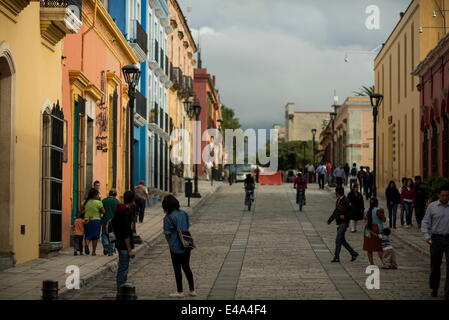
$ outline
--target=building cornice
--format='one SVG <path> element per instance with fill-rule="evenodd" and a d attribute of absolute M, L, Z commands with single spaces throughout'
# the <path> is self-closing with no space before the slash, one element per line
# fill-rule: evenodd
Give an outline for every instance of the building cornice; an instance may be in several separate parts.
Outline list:
<path fill-rule="evenodd" d="M 116 87 L 120 85 L 121 84 L 121 80 L 119 76 L 114 72 L 107 72 L 107 79 L 108 83 L 113 83 Z"/>
<path fill-rule="evenodd" d="M 101 101 L 104 95 L 104 92 L 102 91 L 92 83 L 88 84 L 85 89 L 86 94 L 90 95 L 96 101 Z"/>
<path fill-rule="evenodd" d="M 72 86 L 76 86 L 80 91 L 83 91 L 90 82 L 89 80 L 83 72 L 76 70 L 70 70 L 69 73 L 69 79 Z"/>
<path fill-rule="evenodd" d="M 0 12 L 3 13 L 9 18 L 15 22 L 15 18 L 23 9 L 29 5 L 30 1 L 31 0 L 0 0 Z"/>
<path fill-rule="evenodd" d="M 130 61 L 130 63 L 139 63 L 139 59 L 132 48 L 103 5 L 100 1 L 92 0 L 84 0 L 84 3 L 89 5 L 94 13 L 95 9 L 95 6 L 97 6 L 97 19 L 100 18 L 106 30 L 110 33 L 113 38 L 114 42 Z M 83 10 L 83 20 L 88 27 L 93 27 L 93 22 L 91 18 L 86 13 L 87 10 Z M 103 38 L 103 40 L 112 51 L 114 49 L 109 42 L 105 39 L 105 35 L 101 34 L 100 30 L 96 30 L 96 33 Z"/>
<path fill-rule="evenodd" d="M 417 66 L 412 72 L 411 75 L 418 76 L 424 76 L 426 72 L 438 62 L 440 58 L 448 52 L 449 48 L 449 32 L 444 37 L 440 39 L 438 43 L 428 54 Z"/>
<path fill-rule="evenodd" d="M 177 0 L 170 0 L 170 2 L 173 6 L 177 12 L 183 26 L 184 31 L 186 32 L 191 46 L 194 53 L 198 52 L 197 51 L 197 47 L 195 41 L 194 41 L 189 27 L 187 23 L 187 21 L 179 5 Z"/>

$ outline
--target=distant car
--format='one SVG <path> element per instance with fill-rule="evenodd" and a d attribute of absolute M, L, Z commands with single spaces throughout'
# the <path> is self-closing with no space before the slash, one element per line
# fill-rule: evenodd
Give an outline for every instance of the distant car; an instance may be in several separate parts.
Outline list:
<path fill-rule="evenodd" d="M 252 166 L 249 164 L 240 164 L 236 166 L 236 182 L 243 181 L 246 179 L 246 175 L 248 174 L 252 174 Z"/>

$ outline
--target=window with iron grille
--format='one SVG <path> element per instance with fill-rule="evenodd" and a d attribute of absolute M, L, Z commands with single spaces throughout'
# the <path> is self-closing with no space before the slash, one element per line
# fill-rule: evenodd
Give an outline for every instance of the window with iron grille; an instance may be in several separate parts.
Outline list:
<path fill-rule="evenodd" d="M 438 132 L 436 123 L 434 122 L 432 125 L 432 142 L 431 149 L 432 147 L 431 154 L 432 174 L 438 174 Z"/>
<path fill-rule="evenodd" d="M 47 110 L 43 113 L 42 134 L 42 226 L 41 239 L 42 243 L 57 242 L 62 242 L 62 187 L 63 177 L 62 172 L 64 137 L 64 116 L 58 101 L 51 110 Z"/>

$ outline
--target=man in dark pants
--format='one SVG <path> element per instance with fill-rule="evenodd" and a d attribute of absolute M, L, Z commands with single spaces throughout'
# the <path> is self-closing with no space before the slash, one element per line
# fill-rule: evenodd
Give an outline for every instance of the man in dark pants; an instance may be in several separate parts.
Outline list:
<path fill-rule="evenodd" d="M 425 208 L 427 199 L 427 195 L 424 184 L 423 185 L 422 180 L 420 176 L 416 176 L 415 179 L 414 190 L 415 188 L 415 215 L 418 226 L 419 229 L 421 226 L 422 219 L 424 218 L 425 212 Z"/>
<path fill-rule="evenodd" d="M 364 180 L 363 181 L 364 188 L 366 199 L 367 200 L 369 200 L 371 198 L 372 192 L 373 180 L 373 176 L 371 172 L 369 167 L 365 167 L 366 171 L 365 175 L 363 177 Z"/>
<path fill-rule="evenodd" d="M 449 301 L 449 186 L 447 185 L 441 187 L 439 191 L 439 200 L 431 203 L 428 207 L 424 218 L 422 221 L 421 229 L 428 244 L 430 244 L 431 264 L 430 287 L 432 290 L 432 297 L 437 297 L 440 283 L 441 273 L 441 267 L 443 256 L 445 254 L 446 262 L 446 279 L 444 295 L 445 299 Z"/>
<path fill-rule="evenodd" d="M 348 244 L 345 238 L 345 234 L 350 222 L 351 218 L 352 211 L 349 203 L 347 199 L 344 194 L 344 187 L 337 187 L 335 190 L 337 199 L 336 203 L 336 207 L 334 211 L 327 221 L 329 225 L 334 220 L 336 220 L 337 227 L 336 244 L 334 259 L 330 262 L 340 262 L 339 256 L 341 250 L 341 246 L 344 246 L 348 250 L 351 255 L 351 261 L 355 261 L 359 254 Z"/>

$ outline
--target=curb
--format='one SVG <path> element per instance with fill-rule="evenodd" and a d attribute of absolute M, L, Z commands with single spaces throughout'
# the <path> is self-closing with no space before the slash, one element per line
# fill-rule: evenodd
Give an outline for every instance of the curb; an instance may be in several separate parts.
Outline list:
<path fill-rule="evenodd" d="M 80 279 L 80 288 L 84 287 L 90 283 L 95 281 L 102 277 L 106 270 L 111 272 L 115 272 L 117 268 L 118 263 L 118 259 L 114 258 L 113 260 L 107 263 L 100 267 L 93 273 L 89 274 L 85 277 Z M 136 256 L 135 259 L 141 258 L 145 254 L 145 250 L 151 247 L 158 241 L 162 234 L 158 232 L 153 235 L 148 239 L 142 241 L 144 242 L 136 247 L 134 251 Z M 194 205 L 190 207 L 191 215 L 195 215 L 195 211 L 199 210 L 203 205 L 205 201 L 218 191 L 222 189 L 223 185 L 220 185 L 214 189 L 214 190 L 203 197 Z M 64 284 L 59 284 L 59 300 L 63 300 L 67 297 L 74 293 L 73 290 L 75 289 L 69 290 L 67 289 Z"/>

